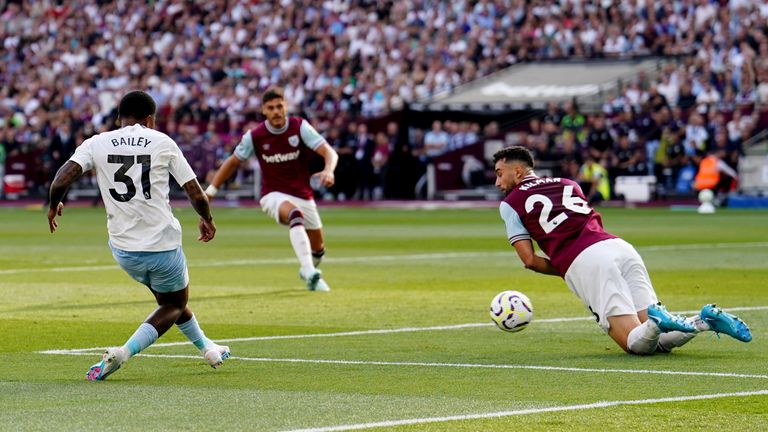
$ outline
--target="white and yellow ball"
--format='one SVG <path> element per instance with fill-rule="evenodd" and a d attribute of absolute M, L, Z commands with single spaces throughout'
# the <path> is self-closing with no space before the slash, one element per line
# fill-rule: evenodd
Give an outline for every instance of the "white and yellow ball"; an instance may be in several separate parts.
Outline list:
<path fill-rule="evenodd" d="M 517 332 L 526 328 L 529 323 L 533 320 L 533 305 L 529 298 L 521 292 L 511 290 L 502 292 L 495 296 L 490 305 L 490 316 L 494 323 L 502 330 L 508 332 Z"/>

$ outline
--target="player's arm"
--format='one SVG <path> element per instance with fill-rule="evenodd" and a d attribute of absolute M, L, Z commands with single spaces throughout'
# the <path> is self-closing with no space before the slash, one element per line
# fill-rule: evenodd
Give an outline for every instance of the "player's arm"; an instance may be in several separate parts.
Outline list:
<path fill-rule="evenodd" d="M 83 174 L 83 169 L 78 163 L 71 161 L 67 161 L 57 172 L 54 179 L 51 184 L 49 195 L 50 200 L 49 205 L 48 216 L 50 232 L 55 232 L 57 228 L 56 216 L 62 216 L 63 203 L 61 202 L 70 186 Z"/>
<path fill-rule="evenodd" d="M 526 268 L 543 274 L 559 276 L 561 275 L 552 264 L 550 260 L 535 254 L 532 242 L 530 239 L 517 240 L 513 245 L 521 261 L 522 261 Z"/>
<path fill-rule="evenodd" d="M 228 157 L 214 175 L 212 181 L 204 193 L 210 198 L 214 197 L 219 189 L 238 169 L 242 161 L 247 160 L 255 154 L 254 145 L 250 129 L 243 136 L 233 152 L 233 156 Z"/>
<path fill-rule="evenodd" d="M 325 164 L 323 170 L 316 175 L 318 175 L 322 185 L 329 187 L 335 183 L 335 177 L 334 172 L 338 162 L 338 154 L 326 141 L 315 150 L 319 155 L 323 157 Z"/>
<path fill-rule="evenodd" d="M 209 186 L 205 191 L 205 194 L 210 198 L 214 197 L 223 183 L 228 180 L 238 169 L 242 161 L 236 156 L 232 155 L 222 164 L 215 174 Z"/>
<path fill-rule="evenodd" d="M 193 207 L 200 217 L 199 227 L 200 233 L 198 240 L 205 242 L 212 240 L 215 235 L 216 229 L 210 209 L 209 200 L 201 187 L 196 178 L 185 183 L 182 187 L 188 196 Z"/>
<path fill-rule="evenodd" d="M 338 162 L 338 154 L 314 128 L 308 121 L 302 119 L 300 129 L 300 134 L 303 142 L 311 149 L 324 158 L 324 169 L 320 172 L 316 174 L 319 178 L 321 184 L 327 187 L 333 186 L 335 182 L 335 177 L 334 172 Z"/>

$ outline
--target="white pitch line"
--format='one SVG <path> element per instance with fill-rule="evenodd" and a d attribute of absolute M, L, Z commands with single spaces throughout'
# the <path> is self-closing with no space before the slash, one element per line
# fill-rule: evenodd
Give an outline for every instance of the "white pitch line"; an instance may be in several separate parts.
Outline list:
<path fill-rule="evenodd" d="M 485 258 L 510 256 L 511 250 L 507 252 L 472 252 L 438 253 L 398 255 L 363 256 L 335 257 L 329 257 L 324 260 L 329 263 L 347 263 L 395 261 L 433 260 L 475 258 Z M 637 247 L 636 250 L 649 252 L 660 251 L 675 251 L 709 249 L 736 249 L 764 247 L 768 246 L 768 242 L 753 242 L 749 243 L 707 243 L 697 244 L 663 245 Z M 228 260 L 197 262 L 190 263 L 190 267 L 215 267 L 292 264 L 296 262 L 295 258 L 278 258 L 272 259 Z M 43 272 L 70 272 L 115 270 L 120 268 L 116 265 L 92 265 L 94 266 L 33 268 L 10 269 L 0 270 L 0 275 L 6 275 Z"/>
<path fill-rule="evenodd" d="M 685 371 L 663 370 L 582 368 L 553 366 L 529 365 L 482 364 L 466 363 L 422 362 L 371 361 L 357 360 L 310 359 L 290 358 L 272 358 L 231 356 L 230 360 L 273 363 L 292 363 L 344 365 L 381 366 L 444 368 L 497 369 L 532 370 L 589 373 L 608 373 L 687 376 L 751 379 L 763 379 L 768 380 L 768 375 L 713 372 Z M 198 355 L 156 354 L 141 353 L 137 356 L 151 358 L 186 359 L 198 360 L 202 358 Z M 43 354 L 59 355 L 92 356 L 93 353 L 50 350 L 39 352 Z"/>
<path fill-rule="evenodd" d="M 494 323 L 466 323 L 453 325 L 421 327 L 409 327 L 390 329 L 377 329 L 329 333 L 262 336 L 239 338 L 217 339 L 216 342 L 225 343 L 293 339 L 320 338 L 372 335 L 415 332 L 449 330 L 484 327 L 492 327 Z M 534 320 L 535 324 L 583 321 L 592 321 L 595 317 L 562 317 Z M 40 351 L 45 354 L 55 354 L 98 351 L 104 350 L 109 347 L 90 347 L 92 348 L 59 349 Z M 743 307 L 726 308 L 725 311 L 749 311 L 768 310 L 768 306 L 747 306 Z M 190 344 L 187 340 L 180 342 L 170 342 L 153 344 L 152 347 L 159 347 L 180 346 Z M 693 314 L 701 311 L 697 310 L 677 311 L 676 314 Z"/>
<path fill-rule="evenodd" d="M 594 409 L 630 405 L 639 405 L 713 399 L 732 397 L 744 397 L 768 395 L 768 390 L 751 391 L 684 396 L 650 399 L 614 401 L 602 401 L 593 403 L 539 408 L 534 408 L 483 413 L 456 415 L 451 416 L 418 418 L 354 424 L 288 430 L 282 432 L 335 432 L 376 428 L 454 421 L 475 420 L 533 414 Z"/>
<path fill-rule="evenodd" d="M 505 256 L 510 252 L 457 252 L 452 253 L 413 254 L 405 255 L 358 256 L 342 257 L 328 257 L 323 260 L 329 263 L 354 263 L 365 262 L 429 260 L 458 259 L 482 257 Z M 214 267 L 291 264 L 297 263 L 295 258 L 276 258 L 274 259 L 247 259 L 193 262 L 188 265 L 192 267 Z M 117 265 L 104 265 L 65 267 L 35 268 L 11 269 L 0 270 L 0 275 L 43 272 L 70 272 L 112 270 L 120 269 Z"/>

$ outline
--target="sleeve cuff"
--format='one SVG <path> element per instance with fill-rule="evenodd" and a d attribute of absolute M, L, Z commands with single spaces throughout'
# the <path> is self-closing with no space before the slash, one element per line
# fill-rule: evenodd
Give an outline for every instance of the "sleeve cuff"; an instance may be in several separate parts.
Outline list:
<path fill-rule="evenodd" d="M 510 244 L 512 245 L 518 241 L 523 240 L 529 240 L 531 239 L 530 235 L 526 234 L 522 235 L 519 235 L 511 237 L 508 239 Z"/>

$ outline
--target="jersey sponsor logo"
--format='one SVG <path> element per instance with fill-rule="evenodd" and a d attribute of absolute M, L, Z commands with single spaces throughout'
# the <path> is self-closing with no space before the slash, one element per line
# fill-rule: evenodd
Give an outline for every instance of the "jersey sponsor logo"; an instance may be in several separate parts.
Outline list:
<path fill-rule="evenodd" d="M 297 135 L 293 135 L 288 138 L 288 143 L 293 147 L 297 147 L 299 144 L 299 138 Z"/>
<path fill-rule="evenodd" d="M 281 163 L 291 161 L 298 159 L 300 154 L 300 150 L 296 150 L 295 152 L 287 153 L 280 153 L 272 155 L 262 155 L 263 160 L 268 163 Z"/>

